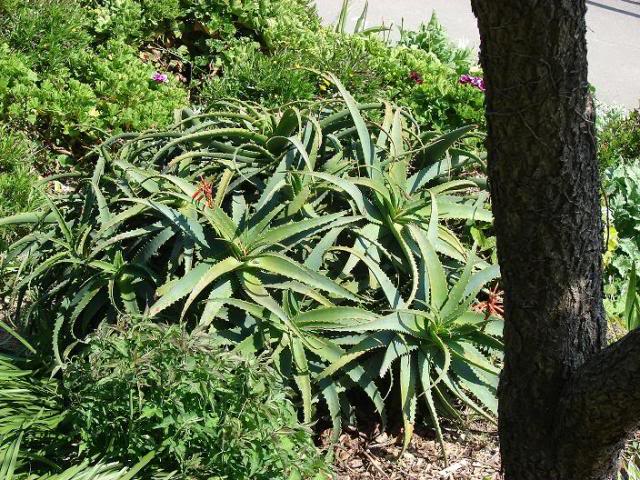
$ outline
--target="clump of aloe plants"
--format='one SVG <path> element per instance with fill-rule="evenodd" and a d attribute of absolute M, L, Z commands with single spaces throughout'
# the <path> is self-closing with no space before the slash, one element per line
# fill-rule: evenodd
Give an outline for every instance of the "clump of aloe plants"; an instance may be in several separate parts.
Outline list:
<path fill-rule="evenodd" d="M 386 103 L 358 104 L 333 75 L 329 77 L 341 96 L 309 109 L 288 106 L 273 112 L 248 103 L 223 102 L 209 114 L 181 111 L 175 125 L 169 129 L 117 136 L 94 151 L 94 172 L 76 179 L 71 192 L 49 197 L 43 210 L 0 220 L 0 224 L 31 224 L 33 230 L 11 246 L 4 259 L 12 279 L 7 286 L 16 299 L 22 331 L 36 333 L 42 347 L 51 349 L 56 365 L 63 369 L 86 335 L 103 322 L 114 322 L 122 313 L 133 319 L 183 323 L 191 329 L 211 331 L 232 351 L 270 355 L 279 372 L 297 388 L 303 419 L 310 423 L 318 411 L 327 411 L 338 434 L 349 411 L 347 391 L 361 388 L 384 419 L 386 387 L 399 388 L 406 448 L 412 432 L 419 396 L 440 435 L 438 411 L 456 412 L 461 403 L 485 418 L 493 419 L 501 327 L 498 319 L 470 308 L 482 288 L 499 276 L 498 267 L 477 256 L 466 240 L 469 225 L 491 222 L 487 192 L 461 174 L 463 168 L 482 169 L 479 158 L 459 147 L 472 130 L 470 126 L 443 134 L 421 130 L 408 111 Z"/>

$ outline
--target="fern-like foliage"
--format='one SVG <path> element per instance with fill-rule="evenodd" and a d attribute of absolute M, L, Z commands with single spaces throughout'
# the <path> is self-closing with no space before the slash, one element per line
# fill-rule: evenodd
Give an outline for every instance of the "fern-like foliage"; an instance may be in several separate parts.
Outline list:
<path fill-rule="evenodd" d="M 0 478 L 8 480 L 37 480 L 41 479 L 58 480 L 131 480 L 154 456 L 156 452 L 151 452 L 130 468 L 126 468 L 114 462 L 79 460 L 73 467 L 64 468 L 70 459 L 60 457 L 61 446 L 73 451 L 68 438 L 64 438 L 59 432 L 67 414 L 57 380 L 46 379 L 42 372 L 31 370 L 31 365 L 22 358 L 1 354 L 0 359 Z M 49 472 L 45 474 L 36 474 L 36 472 Z M 165 477 L 158 475 L 158 480 Z"/>

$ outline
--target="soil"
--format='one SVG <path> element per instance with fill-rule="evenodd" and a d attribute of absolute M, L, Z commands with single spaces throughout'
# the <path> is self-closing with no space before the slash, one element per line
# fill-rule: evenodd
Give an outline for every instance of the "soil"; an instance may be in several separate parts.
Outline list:
<path fill-rule="evenodd" d="M 473 421 L 465 430 L 451 427 L 443 427 L 448 463 L 444 460 L 440 446 L 436 440 L 434 431 L 424 426 L 417 426 L 410 446 L 399 461 L 403 436 L 380 433 L 380 426 L 374 426 L 367 432 L 359 431 L 354 428 L 349 428 L 340 436 L 338 444 L 331 446 L 330 429 L 321 434 L 321 442 L 326 449 L 334 448 L 334 468 L 337 480 L 501 480 L 499 451 L 497 429 L 495 425 Z M 640 467 L 640 430 L 628 443 L 621 462 L 621 478 L 629 478 L 625 472 L 630 460 Z"/>
<path fill-rule="evenodd" d="M 473 423 L 464 431 L 452 428 L 444 428 L 445 445 L 448 462 L 445 462 L 441 448 L 432 429 L 417 426 L 410 445 L 400 460 L 398 460 L 402 445 L 402 437 L 380 432 L 377 428 L 368 433 L 351 429 L 342 434 L 337 445 L 330 447 L 329 430 L 322 437 L 324 446 L 334 449 L 334 464 L 338 480 L 451 480 L 500 480 L 500 461 L 496 426 L 484 423 Z"/>

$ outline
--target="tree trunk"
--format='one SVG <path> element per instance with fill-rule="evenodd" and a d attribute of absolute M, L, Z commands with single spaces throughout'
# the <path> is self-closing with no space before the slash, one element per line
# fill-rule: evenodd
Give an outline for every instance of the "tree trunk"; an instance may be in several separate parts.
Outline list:
<path fill-rule="evenodd" d="M 608 480 L 615 477 L 621 447 L 640 419 L 640 334 L 632 335 L 606 350 L 606 321 L 602 304 L 601 258 L 603 242 L 593 109 L 587 79 L 585 0 L 472 0 L 481 36 L 481 61 L 485 74 L 488 133 L 489 176 L 501 268 L 505 294 L 505 362 L 499 390 L 499 430 L 505 480 Z"/>

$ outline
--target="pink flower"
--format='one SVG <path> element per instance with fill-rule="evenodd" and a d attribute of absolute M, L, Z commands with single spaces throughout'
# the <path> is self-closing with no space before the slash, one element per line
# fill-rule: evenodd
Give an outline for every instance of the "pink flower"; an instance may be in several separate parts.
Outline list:
<path fill-rule="evenodd" d="M 168 83 L 169 81 L 167 74 L 161 73 L 156 71 L 151 77 L 151 81 L 152 80 L 157 83 Z"/>
<path fill-rule="evenodd" d="M 464 74 L 460 76 L 459 81 L 460 84 L 467 84 L 471 83 L 473 77 L 467 74 Z"/>

